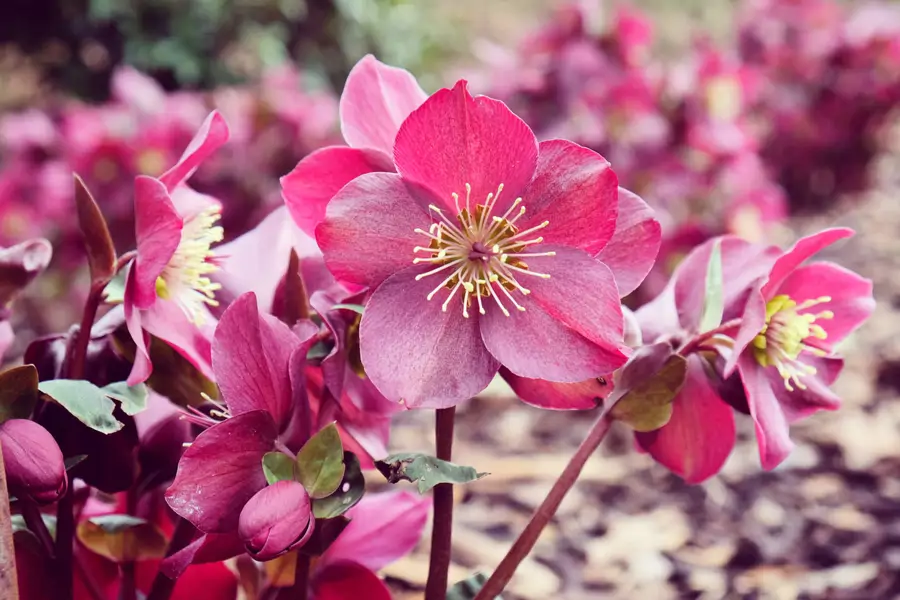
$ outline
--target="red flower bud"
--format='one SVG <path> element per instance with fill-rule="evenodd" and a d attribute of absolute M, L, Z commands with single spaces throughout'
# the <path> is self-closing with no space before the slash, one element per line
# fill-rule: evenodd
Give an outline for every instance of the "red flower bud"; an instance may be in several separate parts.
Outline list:
<path fill-rule="evenodd" d="M 312 517 L 310 499 L 305 489 L 300 483 L 293 481 L 280 481 L 257 492 L 245 505 L 240 515 L 238 532 L 249 554 L 257 560 L 264 561 L 270 560 L 292 549 L 303 545 L 313 533 L 315 521 Z"/>
<path fill-rule="evenodd" d="M 0 424 L 0 437 L 8 480 L 10 494 L 22 499 L 27 498 L 42 504 L 53 503 L 64 494 L 67 488 L 67 479 L 62 452 L 54 439 L 48 431 L 33 421 L 22 419 L 13 419 Z"/>

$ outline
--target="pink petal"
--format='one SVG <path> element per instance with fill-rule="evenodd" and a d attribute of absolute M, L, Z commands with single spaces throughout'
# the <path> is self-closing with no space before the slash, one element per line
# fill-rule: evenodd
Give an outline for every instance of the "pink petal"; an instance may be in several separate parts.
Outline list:
<path fill-rule="evenodd" d="M 408 115 L 428 98 L 412 74 L 405 70 L 383 64 L 371 55 L 366 55 L 353 68 L 348 75 L 340 101 L 340 112 L 341 130 L 346 143 L 355 148 L 373 148 L 389 156 L 393 153 L 394 140 L 401 125 Z"/>
<path fill-rule="evenodd" d="M 417 190 L 424 190 L 422 201 L 426 204 L 436 202 L 453 208 L 452 192 L 465 199 L 465 184 L 470 183 L 472 204 L 484 204 L 488 194 L 496 192 L 501 183 L 505 186 L 491 213 L 497 215 L 503 214 L 516 198 L 522 194 L 535 172 L 538 152 L 536 139 L 528 126 L 501 102 L 482 96 L 473 98 L 466 89 L 466 81 L 460 80 L 453 89 L 440 89 L 404 121 L 397 136 L 394 148 L 394 159 L 398 172 Z"/>
<path fill-rule="evenodd" d="M 732 408 L 721 399 L 711 384 L 704 370 L 703 359 L 696 355 L 692 355 L 687 358 L 688 369 L 685 383 L 674 401 L 672 417 L 666 425 L 656 431 L 636 434 L 637 443 L 657 461 L 680 476 L 688 483 L 699 483 L 718 473 L 733 448 L 735 440 L 735 424 Z"/>
<path fill-rule="evenodd" d="M 211 365 L 211 348 L 212 326 L 201 328 L 191 321 L 179 305 L 170 300 L 159 299 L 151 308 L 141 312 L 140 323 L 142 328 L 149 333 L 165 342 L 185 358 L 207 378 L 215 379 Z M 211 316 L 206 317 L 211 320 Z"/>
<path fill-rule="evenodd" d="M 723 368 L 723 375 L 726 379 L 732 375 L 742 354 L 749 345 L 762 330 L 766 322 L 766 302 L 761 292 L 762 280 L 758 280 L 750 290 L 740 317 L 741 321 L 736 331 L 730 334 L 733 340 L 733 346 Z"/>
<path fill-rule="evenodd" d="M 264 312 L 272 312 L 274 298 L 279 284 L 286 273 L 292 248 L 302 260 L 314 258 L 321 260 L 321 254 L 314 240 L 300 230 L 290 218 L 286 207 L 282 206 L 274 210 L 255 228 L 232 241 L 216 248 L 220 269 L 212 276 L 223 286 L 216 298 L 223 304 L 250 290 L 255 293 L 260 310 Z"/>
<path fill-rule="evenodd" d="M 620 350 L 623 342 L 624 323 L 619 296 L 613 275 L 607 266 L 583 251 L 568 247 L 542 244 L 528 248 L 535 253 L 555 252 L 555 256 L 539 256 L 525 258 L 529 271 L 551 275 L 548 279 L 523 274 L 518 278 L 520 283 L 532 292 L 525 298 L 537 304 L 551 316 L 594 343 L 605 347 L 610 354 L 611 368 L 595 374 L 607 374 L 624 364 L 626 357 Z"/>
<path fill-rule="evenodd" d="M 420 540 L 429 514 L 431 503 L 429 499 L 406 491 L 394 491 L 367 495 L 347 514 L 352 521 L 322 556 L 319 564 L 323 566 L 346 560 L 352 560 L 373 571 L 377 571 L 412 551 Z"/>
<path fill-rule="evenodd" d="M 549 220 L 549 226 L 540 233 L 546 242 L 579 248 L 593 255 L 600 251 L 612 237 L 616 227 L 616 215 L 618 210 L 617 189 L 617 178 L 606 159 L 593 151 L 565 140 L 551 140 L 540 143 L 537 165 L 533 180 L 523 193 L 523 206 L 528 208 L 523 218 L 515 224 L 523 231 Z"/>
<path fill-rule="evenodd" d="M 664 336 L 675 334 L 681 331 L 677 310 L 675 303 L 674 282 L 671 281 L 658 296 L 648 303 L 635 310 L 635 316 L 641 328 L 642 339 L 643 343 L 652 343 Z"/>
<path fill-rule="evenodd" d="M 429 302 L 426 297 L 441 280 L 432 275 L 416 282 L 416 275 L 425 271 L 420 267 L 411 267 L 391 276 L 377 288 L 367 304 L 360 326 L 360 344 L 361 358 L 367 376 L 384 396 L 395 401 L 403 401 L 410 407 L 442 408 L 452 406 L 482 391 L 496 374 L 499 365 L 484 346 L 478 329 L 479 320 L 475 314 L 467 319 L 462 316 L 461 299 L 457 296 L 445 312 L 440 309 L 446 293 L 440 293 Z"/>
<path fill-rule="evenodd" d="M 773 387 L 773 383 L 766 372 L 766 368 L 761 367 L 750 354 L 744 353 L 740 358 L 737 365 L 747 397 L 750 414 L 754 421 L 761 463 L 764 469 L 771 470 L 783 461 L 794 447 L 789 435 L 789 425 Z M 783 386 L 783 382 L 777 385 Z"/>
<path fill-rule="evenodd" d="M 327 204 L 345 185 L 360 175 L 373 172 L 393 172 L 394 168 L 390 156 L 391 149 L 386 154 L 374 150 L 335 146 L 318 149 L 308 155 L 288 174 L 281 178 L 282 196 L 295 223 L 307 234 L 314 235 L 316 227 L 325 217 Z"/>
<path fill-rule="evenodd" d="M 816 305 L 802 312 L 816 314 L 826 310 L 834 312 L 834 319 L 819 319 L 815 322 L 826 331 L 828 337 L 822 341 L 812 337 L 806 341 L 829 352 L 848 335 L 862 324 L 871 314 L 875 307 L 871 281 L 851 271 L 832 263 L 823 262 L 802 266 L 791 272 L 778 289 L 777 294 L 787 295 L 799 304 L 807 300 L 827 296 L 831 298 L 829 302 Z"/>
<path fill-rule="evenodd" d="M 170 195 L 173 205 L 180 216 L 183 220 L 187 220 L 195 216 L 201 212 L 213 207 L 217 207 L 221 208 L 221 203 L 215 198 L 206 194 L 200 193 L 194 190 L 185 184 L 177 187 L 171 191 Z"/>
<path fill-rule="evenodd" d="M 430 239 L 413 231 L 417 228 L 428 231 L 431 221 L 410 196 L 398 174 L 372 173 L 359 177 L 343 188 L 328 205 L 325 219 L 317 229 L 316 236 L 330 271 L 339 279 L 356 284 L 374 287 L 391 275 L 412 265 L 416 255 L 413 250 L 417 246 L 428 246 Z"/>
<path fill-rule="evenodd" d="M 229 135 L 228 127 L 224 119 L 218 111 L 213 111 L 206 119 L 187 147 L 176 165 L 167 171 L 160 177 L 160 181 L 164 184 L 167 190 L 171 191 L 190 177 L 203 161 L 207 159 L 214 151 L 227 142 Z"/>
<path fill-rule="evenodd" d="M 191 522 L 201 531 L 219 533 L 230 532 L 237 529 L 240 512 L 247 501 L 267 484 L 261 465 L 263 455 L 273 450 L 277 433 L 271 417 L 266 411 L 253 411 L 233 417 L 211 427 L 199 435 L 182 456 L 175 479 L 164 495 L 168 504 L 175 513 Z"/>
<path fill-rule="evenodd" d="M 151 77 L 129 66 L 118 66 L 113 72 L 110 82 L 112 96 L 118 101 L 130 106 L 145 114 L 151 115 L 165 108 L 166 94 L 162 87 Z"/>
<path fill-rule="evenodd" d="M 327 566 L 313 575 L 311 600 L 391 600 L 390 591 L 375 573 L 356 563 L 348 561 L 341 561 Z"/>
<path fill-rule="evenodd" d="M 637 195 L 620 187 L 618 191 L 618 208 L 614 235 L 595 257 L 608 266 L 614 274 L 620 296 L 624 297 L 636 289 L 648 274 L 655 263 L 661 244 L 661 227 L 655 216 L 654 211 Z"/>
<path fill-rule="evenodd" d="M 149 357 L 149 336 L 143 329 L 141 322 L 141 311 L 135 306 L 133 298 L 135 287 L 133 282 L 129 285 L 134 276 L 134 264 L 131 264 L 126 279 L 126 283 L 123 301 L 126 327 L 136 346 L 136 350 L 133 365 L 127 380 L 128 385 L 133 386 L 146 381 L 152 373 L 152 364 Z"/>
<path fill-rule="evenodd" d="M 284 427 L 292 409 L 292 390 L 289 375 L 289 361 L 292 352 L 301 345 L 301 340 L 293 334 L 288 326 L 274 317 L 259 312 L 255 294 L 249 292 L 236 299 L 223 314 L 216 329 L 212 349 L 213 369 L 223 398 L 231 413 L 235 415 L 258 410 L 265 410 L 271 415 L 279 432 Z"/>
<path fill-rule="evenodd" d="M 202 534 L 185 547 L 162 560 L 159 568 L 161 572 L 171 579 L 179 578 L 188 568 L 192 564 L 199 564 L 223 561 L 244 553 L 244 544 L 238 536 L 236 531 L 225 533 L 210 533 Z"/>
<path fill-rule="evenodd" d="M 848 238 L 854 234 L 853 230 L 846 228 L 833 228 L 799 239 L 794 246 L 779 257 L 772 268 L 767 282 L 762 290 L 763 295 L 768 299 L 775 295 L 775 292 L 790 273 L 808 259 L 826 247 L 842 239 Z"/>
<path fill-rule="evenodd" d="M 180 242 L 183 222 L 175 208 L 164 185 L 159 180 L 146 176 L 138 176 L 135 180 L 135 217 L 137 256 L 132 267 L 135 276 L 130 279 L 133 289 L 133 299 L 138 308 L 148 308 L 156 299 L 156 281 L 174 254 Z"/>
<path fill-rule="evenodd" d="M 601 405 L 612 389 L 612 376 L 604 378 L 605 383 L 601 383 L 600 379 L 594 378 L 575 383 L 559 383 L 542 380 L 519 377 L 501 366 L 500 374 L 520 399 L 528 404 L 541 408 L 556 410 L 584 410 L 596 408 Z"/>

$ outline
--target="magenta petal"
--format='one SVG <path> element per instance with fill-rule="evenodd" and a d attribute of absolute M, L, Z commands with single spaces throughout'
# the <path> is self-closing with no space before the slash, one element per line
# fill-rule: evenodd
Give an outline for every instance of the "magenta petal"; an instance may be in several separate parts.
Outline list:
<path fill-rule="evenodd" d="M 291 216 L 296 224 L 309 235 L 315 235 L 316 226 L 324 219 L 328 202 L 348 183 L 360 175 L 373 172 L 393 172 L 394 168 L 390 158 L 391 148 L 384 154 L 377 151 L 339 146 L 333 146 L 317 150 L 308 155 L 288 174 L 281 178 L 282 194 Z"/>
<path fill-rule="evenodd" d="M 290 480 L 282 480 L 261 489 L 244 506 L 240 515 L 238 530 L 239 535 L 245 543 L 248 552 L 256 561 L 268 561 L 287 552 L 292 548 L 301 546 L 312 533 L 315 523 L 312 516 L 309 496 L 301 483 Z"/>
<path fill-rule="evenodd" d="M 780 464 L 788 455 L 794 446 L 789 435 L 789 424 L 779 402 L 771 379 L 764 368 L 759 365 L 751 355 L 743 354 L 737 365 L 746 393 L 750 414 L 754 422 L 761 463 L 764 469 L 771 470 Z M 784 386 L 783 381 L 777 385 Z M 774 371 L 774 367 L 767 370 Z"/>
<path fill-rule="evenodd" d="M 526 298 L 539 306 L 551 316 L 594 343 L 605 347 L 610 354 L 610 369 L 595 374 L 607 374 L 624 364 L 626 357 L 620 350 L 623 344 L 624 322 L 618 292 L 613 274 L 607 266 L 581 250 L 565 246 L 539 245 L 528 248 L 535 253 L 555 252 L 555 256 L 540 256 L 524 258 L 530 271 L 550 275 L 547 279 L 523 274 L 518 278 L 519 282 L 531 292 Z"/>
<path fill-rule="evenodd" d="M 11 419 L 0 424 L 0 444 L 2 448 L 7 480 L 3 484 L 8 486 L 10 495 L 16 496 L 22 500 L 34 501 L 40 504 L 50 504 L 57 501 L 66 491 L 68 482 L 63 455 L 56 441 L 47 429 L 35 422 L 27 419 Z"/>
<path fill-rule="evenodd" d="M 214 151 L 227 142 L 229 135 L 229 129 L 222 115 L 217 111 L 213 111 L 206 119 L 187 147 L 176 165 L 164 173 L 159 179 L 166 187 L 170 191 L 188 179 L 203 161 L 207 159 Z"/>
<path fill-rule="evenodd" d="M 371 55 L 366 55 L 353 68 L 348 75 L 340 100 L 340 118 L 343 137 L 350 146 L 357 148 L 373 148 L 389 156 L 393 153 L 394 140 L 401 125 L 408 115 L 428 98 L 412 74 L 405 70 L 383 64 Z"/>
<path fill-rule="evenodd" d="M 376 574 L 363 566 L 351 561 L 343 561 L 330 564 L 313 575 L 311 600 L 391 600 L 390 591 Z"/>
<path fill-rule="evenodd" d="M 326 263 L 335 277 L 347 282 L 374 287 L 392 274 L 413 265 L 415 246 L 428 246 L 429 239 L 425 235 L 414 233 L 416 228 L 428 231 L 431 221 L 410 196 L 400 177 L 391 173 L 371 173 L 357 178 L 343 188 L 328 205 L 325 220 L 317 227 L 316 237 L 325 257 Z"/>
<path fill-rule="evenodd" d="M 601 405 L 612 389 L 611 377 L 603 379 L 607 383 L 603 383 L 597 378 L 592 378 L 578 383 L 560 383 L 520 377 L 501 367 L 500 374 L 522 401 L 536 407 L 555 410 L 583 410 L 596 408 Z"/>
<path fill-rule="evenodd" d="M 546 220 L 550 223 L 541 233 L 546 243 L 564 245 L 579 248 L 593 255 L 600 251 L 612 237 L 616 227 L 616 217 L 618 209 L 617 178 L 608 161 L 596 152 L 565 140 L 551 140 L 540 143 L 537 165 L 533 180 L 523 193 L 523 204 L 528 210 L 516 226 L 523 230 L 536 226 Z"/>
<path fill-rule="evenodd" d="M 193 323 L 178 304 L 169 300 L 159 299 L 152 307 L 145 311 L 141 311 L 140 324 L 143 329 L 155 337 L 161 339 L 178 352 L 205 376 L 210 379 L 214 377 L 211 365 L 211 347 L 212 325 L 202 329 Z"/>
<path fill-rule="evenodd" d="M 162 560 L 159 569 L 166 576 L 171 579 L 178 579 L 191 564 L 198 564 L 223 561 L 244 553 L 244 545 L 235 531 L 228 533 L 208 533 L 201 535 L 187 546 Z"/>
<path fill-rule="evenodd" d="M 674 401 L 672 416 L 666 425 L 655 431 L 636 434 L 637 443 L 657 461 L 679 475 L 688 483 L 698 483 L 718 473 L 734 446 L 735 438 L 735 424 L 732 408 L 719 397 L 704 370 L 703 359 L 696 355 L 687 357 L 688 370 L 684 385 Z"/>
<path fill-rule="evenodd" d="M 221 208 L 221 202 L 212 196 L 198 192 L 187 185 L 181 185 L 170 191 L 170 196 L 174 207 L 183 220 L 187 220 L 206 210 L 216 207 Z"/>
<path fill-rule="evenodd" d="M 291 353 L 302 344 L 287 325 L 270 315 L 259 313 L 255 294 L 248 292 L 233 302 L 223 314 L 216 329 L 212 349 L 213 371 L 224 400 L 232 414 L 236 415 L 257 410 L 265 410 L 271 415 L 279 431 L 283 428 L 289 418 L 292 406 L 292 393 L 289 371 Z"/>
<path fill-rule="evenodd" d="M 253 411 L 230 418 L 203 431 L 185 451 L 180 461 L 175 479 L 164 495 L 171 510 L 205 532 L 229 532 L 237 529 L 240 513 L 245 503 L 267 484 L 261 465 L 262 457 L 268 452 L 273 451 L 277 433 L 271 416 L 266 411 Z"/>
<path fill-rule="evenodd" d="M 135 286 L 128 283 L 134 278 L 134 266 L 132 263 L 126 277 L 126 283 L 123 302 L 126 327 L 136 346 L 135 356 L 132 368 L 127 380 L 128 386 L 133 386 L 146 381 L 152 373 L 152 364 L 149 357 L 149 336 L 143 329 L 141 322 L 141 312 L 134 304 L 133 297 Z"/>
<path fill-rule="evenodd" d="M 452 406 L 482 391 L 496 374 L 499 365 L 482 343 L 476 316 L 467 319 L 462 316 L 461 301 L 451 302 L 446 312 L 441 310 L 442 294 L 429 301 L 425 298 L 440 281 L 430 276 L 416 282 L 416 275 L 425 271 L 420 267 L 412 267 L 399 272 L 385 280 L 376 290 L 368 302 L 360 326 L 360 343 L 361 359 L 368 377 L 383 395 L 394 401 L 403 401 L 410 407 L 442 408 Z"/>
<path fill-rule="evenodd" d="M 799 240 L 777 260 L 772 268 L 767 282 L 762 291 L 764 296 L 768 299 L 775 295 L 775 291 L 791 272 L 812 256 L 828 246 L 842 239 L 848 238 L 854 234 L 853 230 L 846 228 L 833 228 L 803 238 Z"/>
<path fill-rule="evenodd" d="M 776 294 L 787 295 L 800 305 L 805 301 L 826 296 L 831 298 L 830 302 L 818 304 L 801 312 L 816 314 L 826 310 L 834 313 L 833 319 L 817 319 L 816 324 L 821 326 L 827 333 L 827 338 L 823 340 L 811 338 L 806 341 L 829 352 L 850 333 L 862 324 L 871 314 L 875 307 L 871 281 L 853 272 L 832 263 L 821 262 L 799 267 L 786 277 Z"/>
<path fill-rule="evenodd" d="M 407 491 L 394 491 L 367 495 L 347 515 L 352 521 L 322 556 L 319 564 L 323 566 L 345 560 L 353 560 L 373 571 L 377 571 L 412 551 L 420 540 L 428 517 L 431 503 L 429 499 Z"/>
<path fill-rule="evenodd" d="M 762 280 L 756 282 L 750 290 L 740 317 L 741 321 L 735 333 L 730 334 L 733 340 L 733 346 L 724 366 L 722 375 L 727 378 L 731 376 L 741 356 L 747 347 L 762 330 L 766 322 L 766 302 L 761 292 Z"/>
<path fill-rule="evenodd" d="M 132 267 L 135 273 L 131 282 L 134 287 L 133 299 L 138 308 L 148 308 L 156 299 L 156 281 L 174 254 L 180 242 L 183 222 L 175 208 L 167 190 L 159 180 L 145 176 L 138 176 L 135 180 L 135 217 L 137 256 Z"/>
<path fill-rule="evenodd" d="M 618 207 L 614 235 L 595 257 L 608 266 L 614 274 L 620 296 L 624 297 L 636 289 L 645 278 L 655 263 L 661 244 L 661 227 L 655 216 L 654 211 L 637 195 L 620 187 L 618 191 Z"/>
<path fill-rule="evenodd" d="M 398 171 L 414 187 L 427 189 L 433 199 L 453 207 L 452 192 L 465 199 L 465 184 L 470 183 L 472 204 L 483 204 L 489 193 L 495 193 L 502 182 L 504 189 L 494 207 L 493 214 L 503 214 L 517 196 L 521 196 L 535 171 L 538 153 L 537 142 L 530 128 L 501 102 L 484 96 L 472 97 L 467 90 L 465 81 L 459 81 L 453 89 L 441 89 L 430 97 L 404 121 L 397 136 L 394 148 L 394 161 Z"/>
<path fill-rule="evenodd" d="M 642 339 L 643 343 L 652 343 L 661 337 L 678 332 L 681 328 L 675 303 L 674 285 L 671 281 L 656 298 L 640 307 L 634 314 L 641 328 Z"/>

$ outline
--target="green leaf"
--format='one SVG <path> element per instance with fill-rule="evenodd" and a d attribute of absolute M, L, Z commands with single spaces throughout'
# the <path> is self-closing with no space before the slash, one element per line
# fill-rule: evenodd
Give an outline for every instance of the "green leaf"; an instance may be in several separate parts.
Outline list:
<path fill-rule="evenodd" d="M 477 572 L 468 578 L 458 582 L 447 590 L 446 600 L 474 600 L 478 593 L 488 580 L 488 576 L 481 572 Z M 495 596 L 495 600 L 502 600 L 500 596 Z"/>
<path fill-rule="evenodd" d="M 346 451 L 343 455 L 344 476 L 334 493 L 324 498 L 313 499 L 313 514 L 318 519 L 331 519 L 341 516 L 358 503 L 363 496 L 365 489 L 365 481 L 358 458 L 352 452 Z"/>
<path fill-rule="evenodd" d="M 124 294 L 126 277 L 129 268 L 122 268 L 109 282 L 105 287 L 103 293 L 104 302 L 114 305 L 124 303 Z"/>
<path fill-rule="evenodd" d="M 90 550 L 115 562 L 124 562 L 162 558 L 166 553 L 167 541 L 163 533 L 157 526 L 142 519 L 127 515 L 118 514 L 93 517 L 79 523 L 76 532 L 79 541 Z"/>
<path fill-rule="evenodd" d="M 42 382 L 38 385 L 39 390 L 61 405 L 80 421 L 89 427 L 104 434 L 112 433 L 120 430 L 124 426 L 113 415 L 115 404 L 102 389 L 86 381 L 60 379 Z"/>
<path fill-rule="evenodd" d="M 417 483 L 418 490 L 421 495 L 440 483 L 460 484 L 471 482 L 488 475 L 488 473 L 480 473 L 471 467 L 457 465 L 422 453 L 402 453 L 392 455 L 380 461 L 376 461 L 376 467 L 391 484 L 403 480 Z"/>
<path fill-rule="evenodd" d="M 297 479 L 298 473 L 297 463 L 289 456 L 280 452 L 270 452 L 265 454 L 262 460 L 262 467 L 267 481 L 270 485 L 280 481 L 292 481 Z"/>
<path fill-rule="evenodd" d="M 662 343 L 643 347 L 635 353 L 616 378 L 616 389 L 610 403 L 610 413 L 613 418 L 624 422 L 637 431 L 644 432 L 656 430 L 668 422 L 672 413 L 672 402 L 684 383 L 687 364 L 685 359 L 674 352 L 669 344 Z"/>
<path fill-rule="evenodd" d="M 38 374 L 34 365 L 28 364 L 9 369 L 0 373 L 0 423 L 13 419 L 26 419 L 30 417 L 38 398 Z"/>
<path fill-rule="evenodd" d="M 723 283 L 723 278 L 720 240 L 716 240 L 711 252 L 706 275 L 704 304 L 700 322 L 700 334 L 716 328 L 721 324 L 724 310 Z"/>
<path fill-rule="evenodd" d="M 104 393 L 108 396 L 119 401 L 123 411 L 128 415 L 133 416 L 141 412 L 146 409 L 146 405 L 148 393 L 146 385 L 142 383 L 132 386 L 128 386 L 126 382 L 115 382 L 101 388 Z"/>
<path fill-rule="evenodd" d="M 299 470 L 299 480 L 305 487 L 311 498 L 315 499 L 327 497 L 337 490 L 344 476 L 343 447 L 336 425 L 332 422 L 318 432 L 302 447 L 297 456 L 297 463 Z"/>
<path fill-rule="evenodd" d="M 348 304 L 340 303 L 332 306 L 331 310 L 343 309 L 352 311 L 362 315 L 364 311 L 364 306 L 357 304 Z"/>

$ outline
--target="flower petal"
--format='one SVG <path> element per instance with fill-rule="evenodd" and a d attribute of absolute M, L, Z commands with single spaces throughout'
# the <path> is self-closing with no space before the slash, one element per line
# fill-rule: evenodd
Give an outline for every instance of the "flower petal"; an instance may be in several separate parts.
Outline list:
<path fill-rule="evenodd" d="M 135 180 L 135 217 L 137 256 L 132 266 L 135 276 L 129 280 L 134 287 L 133 300 L 139 308 L 148 308 L 156 299 L 156 281 L 174 254 L 180 242 L 183 222 L 175 208 L 167 190 L 159 180 L 145 176 L 138 176 Z"/>
<path fill-rule="evenodd" d="M 324 254 L 327 266 L 337 278 L 352 283 L 374 287 L 392 274 L 411 266 L 415 257 L 413 250 L 416 246 L 428 246 L 428 238 L 415 232 L 416 227 L 428 231 L 431 220 L 414 202 L 398 174 L 372 173 L 358 177 L 340 191 L 328 205 L 325 219 L 318 227 L 316 233 L 317 240 Z"/>
<path fill-rule="evenodd" d="M 536 379 L 531 379 L 517 376 L 502 366 L 499 373 L 522 401 L 535 407 L 556 410 L 584 410 L 596 408 L 601 405 L 612 389 L 612 377 L 603 378 L 603 384 L 599 378 L 592 378 L 578 383 L 559 383 Z"/>
<path fill-rule="evenodd" d="M 758 280 L 751 288 L 740 317 L 740 324 L 735 331 L 729 333 L 734 342 L 723 368 L 723 377 L 727 378 L 732 375 L 742 354 L 744 354 L 747 347 L 762 330 L 766 323 L 766 302 L 761 292 L 762 280 Z"/>
<path fill-rule="evenodd" d="M 420 200 L 425 204 L 436 202 L 453 208 L 452 192 L 465 197 L 465 184 L 470 183 L 472 204 L 483 204 L 489 193 L 496 193 L 501 182 L 505 187 L 492 212 L 501 215 L 525 189 L 535 172 L 538 152 L 537 142 L 530 128 L 501 102 L 484 96 L 473 98 L 466 89 L 466 81 L 460 80 L 453 89 L 441 89 L 430 97 L 404 121 L 397 135 L 394 151 L 394 159 L 398 172 L 417 190 L 426 192 Z"/>
<path fill-rule="evenodd" d="M 775 369 L 767 369 L 767 374 L 771 382 L 773 390 L 777 398 L 788 423 L 793 423 L 808 417 L 821 410 L 837 410 L 841 404 L 841 399 L 828 387 L 838 376 L 843 366 L 843 360 L 838 358 L 816 357 L 810 357 L 804 356 L 804 361 L 817 369 L 817 373 L 812 376 L 806 376 L 802 378 L 806 390 L 797 388 L 789 392 L 784 385 L 784 381 Z"/>
<path fill-rule="evenodd" d="M 62 451 L 49 431 L 36 422 L 26 419 L 11 419 L 0 424 L 0 443 L 3 449 L 7 480 L 3 484 L 8 486 L 10 495 L 14 495 L 23 500 L 46 504 L 54 503 L 66 492 L 68 481 Z"/>
<path fill-rule="evenodd" d="M 445 312 L 441 310 L 441 295 L 429 302 L 426 297 L 440 280 L 430 276 L 417 281 L 415 276 L 428 268 L 410 267 L 388 278 L 377 288 L 367 304 L 360 326 L 360 343 L 361 359 L 367 376 L 383 395 L 395 401 L 403 400 L 410 407 L 442 408 L 452 406 L 482 391 L 496 374 L 499 365 L 484 346 L 479 332 L 477 315 L 467 319 L 463 317 L 458 296 Z"/>
<path fill-rule="evenodd" d="M 412 551 L 420 540 L 428 517 L 431 503 L 428 499 L 406 491 L 393 491 L 366 495 L 347 515 L 351 519 L 350 523 L 322 556 L 319 565 L 323 566 L 346 560 L 353 560 L 373 571 L 377 571 Z"/>
<path fill-rule="evenodd" d="M 612 237 L 616 228 L 616 217 L 618 209 L 617 178 L 608 161 L 596 152 L 565 140 L 548 140 L 540 143 L 536 170 L 533 179 L 522 195 L 527 211 L 517 225 L 521 231 L 536 226 L 546 220 L 550 224 L 540 233 L 547 243 L 564 245 L 582 249 L 592 255 L 600 251 Z"/>
<path fill-rule="evenodd" d="M 357 563 L 349 561 L 343 561 L 331 564 L 314 574 L 312 585 L 312 597 L 316 600 L 348 600 L 353 599 L 380 600 L 391 600 L 391 594 L 387 587 L 375 573 Z"/>
<path fill-rule="evenodd" d="M 613 272 L 621 297 L 628 295 L 641 284 L 655 263 L 661 244 L 661 227 L 655 216 L 654 211 L 637 195 L 620 187 L 618 191 L 618 207 L 614 235 L 595 257 L 608 266 Z"/>
<path fill-rule="evenodd" d="M 270 414 L 280 432 L 286 424 L 292 408 L 292 392 L 289 374 L 289 363 L 291 354 L 302 342 L 287 325 L 270 315 L 259 313 L 255 294 L 248 292 L 237 299 L 224 312 L 216 330 L 212 350 L 213 370 L 223 398 L 231 413 L 235 415 L 258 410 L 265 410 Z"/>
<path fill-rule="evenodd" d="M 214 324 L 211 316 L 207 315 L 208 322 L 201 328 L 191 320 L 177 303 L 169 300 L 158 299 L 152 307 L 141 312 L 140 324 L 143 329 L 155 337 L 161 339 L 183 356 L 208 379 L 213 379 L 214 375 L 211 364 L 211 340 Z"/>
<path fill-rule="evenodd" d="M 166 501 L 175 513 L 191 522 L 202 531 L 210 533 L 230 532 L 237 529 L 240 513 L 245 503 L 267 484 L 261 465 L 263 455 L 273 450 L 277 433 L 271 416 L 266 411 L 253 411 L 233 417 L 211 427 L 200 434 L 182 456 L 175 479 L 166 492 Z"/>
<path fill-rule="evenodd" d="M 208 116 L 187 147 L 176 165 L 167 171 L 160 177 L 160 181 L 164 184 L 167 190 L 171 191 L 190 177 L 203 161 L 207 159 L 214 151 L 227 142 L 229 135 L 229 129 L 222 115 L 217 111 L 213 111 Z"/>
<path fill-rule="evenodd" d="M 688 483 L 700 483 L 719 471 L 733 448 L 735 441 L 735 424 L 732 408 L 719 397 L 704 370 L 703 359 L 695 354 L 687 357 L 687 375 L 683 386 L 673 403 L 673 413 L 668 423 L 658 430 L 645 433 L 636 432 L 636 439 L 641 448 L 651 454 L 655 460 L 680 476 Z"/>
<path fill-rule="evenodd" d="M 827 334 L 827 338 L 823 340 L 811 338 L 806 341 L 829 352 L 849 334 L 862 324 L 871 314 L 875 307 L 871 281 L 833 263 L 822 262 L 801 266 L 786 277 L 776 293 L 787 295 L 799 304 L 807 300 L 826 296 L 832 298 L 829 302 L 818 304 L 804 311 L 813 314 L 828 310 L 835 316 L 831 319 L 817 319 L 816 324 L 821 326 Z"/>
<path fill-rule="evenodd" d="M 291 217 L 300 229 L 309 235 L 314 235 L 316 227 L 325 217 L 327 204 L 345 185 L 360 175 L 373 172 L 393 172 L 394 168 L 390 156 L 390 147 L 385 154 L 377 151 L 339 146 L 333 146 L 316 150 L 302 159 L 291 172 L 281 178 L 282 195 Z"/>
<path fill-rule="evenodd" d="M 366 55 L 353 68 L 348 75 L 340 100 L 340 113 L 341 131 L 346 142 L 353 148 L 373 148 L 391 156 L 396 135 L 406 117 L 427 99 L 427 95 L 421 88 L 412 74 L 405 70 L 383 64 L 371 55 Z"/>
<path fill-rule="evenodd" d="M 186 571 L 191 564 L 202 564 L 222 561 L 244 553 L 244 545 L 235 531 L 225 533 L 210 533 L 202 534 L 182 549 L 162 560 L 159 567 L 161 572 L 171 579 L 177 579 Z"/>
<path fill-rule="evenodd" d="M 750 414 L 754 422 L 761 463 L 764 469 L 771 470 L 780 464 L 788 455 L 794 446 L 790 438 L 788 421 L 779 402 L 771 379 L 764 368 L 759 365 L 753 357 L 744 353 L 736 365 L 742 380 L 747 398 Z M 776 385 L 784 386 L 782 382 Z"/>
<path fill-rule="evenodd" d="M 153 368 L 149 355 L 149 336 L 144 330 L 141 323 L 141 312 L 135 305 L 133 298 L 135 288 L 134 284 L 128 284 L 134 277 L 134 264 L 131 264 L 126 279 L 126 284 L 123 303 L 126 327 L 136 346 L 136 350 L 133 365 L 127 380 L 128 386 L 133 386 L 146 381 L 152 373 Z"/>
<path fill-rule="evenodd" d="M 828 246 L 842 239 L 850 237 L 854 234 L 853 230 L 846 228 L 832 228 L 803 238 L 799 240 L 777 260 L 771 270 L 768 280 L 762 290 L 764 296 L 768 299 L 775 295 L 775 291 L 791 272 L 812 256 Z"/>

